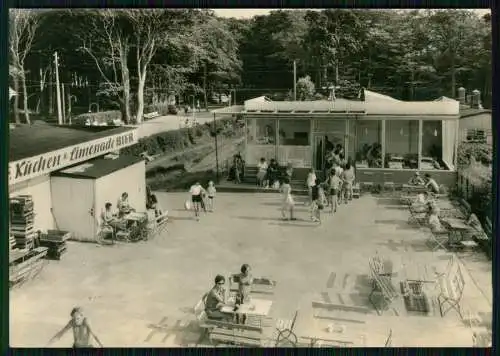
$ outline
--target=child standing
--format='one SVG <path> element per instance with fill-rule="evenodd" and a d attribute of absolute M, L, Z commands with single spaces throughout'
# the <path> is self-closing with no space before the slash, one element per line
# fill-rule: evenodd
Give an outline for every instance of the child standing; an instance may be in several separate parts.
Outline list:
<path fill-rule="evenodd" d="M 324 191 L 323 190 L 318 179 L 316 179 L 315 184 L 312 188 L 312 192 L 311 197 L 312 195 L 311 214 L 311 219 L 313 222 L 317 222 L 321 223 L 321 219 L 320 212 L 323 208 Z"/>
<path fill-rule="evenodd" d="M 341 184 L 342 186 L 342 181 L 340 177 L 340 175 L 338 169 L 335 173 L 335 170 L 331 176 L 330 175 L 329 181 L 330 195 L 329 193 L 330 205 L 330 213 L 334 213 L 337 211 L 338 203 L 338 198 L 340 194 Z"/>
<path fill-rule="evenodd" d="M 97 337 L 92 331 L 88 323 L 88 320 L 84 316 L 82 309 L 79 307 L 74 307 L 71 312 L 71 318 L 67 325 L 62 329 L 49 341 L 49 345 L 55 341 L 60 339 L 65 333 L 71 329 L 73 330 L 73 334 L 74 340 L 73 348 L 85 348 L 92 347 L 90 340 L 91 335 L 99 345 L 100 347 L 104 347 L 103 346 L 100 341 Z"/>
<path fill-rule="evenodd" d="M 208 208 L 210 212 L 213 212 L 214 210 L 214 206 L 216 191 L 213 181 L 209 181 L 207 189 L 208 201 Z"/>
<path fill-rule="evenodd" d="M 309 200 L 307 204 L 311 205 L 312 203 L 312 189 L 315 184 L 316 180 L 316 176 L 314 168 L 312 168 L 308 174 L 307 180 L 306 181 L 306 185 L 308 189 L 308 194 Z"/>
<path fill-rule="evenodd" d="M 296 220 L 293 215 L 294 209 L 294 202 L 293 198 L 291 194 L 291 190 L 290 179 L 287 177 L 285 177 L 281 189 L 282 195 L 283 193 L 282 210 L 282 216 L 284 220 Z M 288 211 L 289 215 L 288 219 L 286 215 Z"/>
<path fill-rule="evenodd" d="M 355 176 L 354 169 L 349 162 L 346 165 L 342 175 L 343 187 L 343 192 L 342 197 L 343 197 L 346 204 L 350 200 L 352 200 L 353 190 L 353 185 L 355 180 Z"/>

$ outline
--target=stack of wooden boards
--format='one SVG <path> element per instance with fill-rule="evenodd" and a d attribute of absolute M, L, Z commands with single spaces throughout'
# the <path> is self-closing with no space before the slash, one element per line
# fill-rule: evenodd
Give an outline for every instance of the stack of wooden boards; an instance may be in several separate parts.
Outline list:
<path fill-rule="evenodd" d="M 38 247 L 34 248 L 34 241 L 36 234 L 34 230 L 34 224 L 33 201 L 31 196 L 18 196 L 10 199 L 10 236 L 9 240 L 10 244 L 9 257 L 9 285 L 13 286 L 30 279 L 36 276 L 41 270 L 43 266 L 43 258 L 47 255 L 47 247 Z"/>
<path fill-rule="evenodd" d="M 48 230 L 46 234 L 41 234 L 40 239 L 40 246 L 48 248 L 47 258 L 48 257 L 52 259 L 60 260 L 61 256 L 66 250 L 66 241 L 71 238 L 71 233 L 65 231 L 53 230 Z"/>
<path fill-rule="evenodd" d="M 16 248 L 24 250 L 29 250 L 33 248 L 33 244 L 36 233 L 34 229 L 34 204 L 31 196 L 25 195 L 22 195 L 10 198 L 10 213 L 11 233 L 14 237 L 16 242 Z"/>

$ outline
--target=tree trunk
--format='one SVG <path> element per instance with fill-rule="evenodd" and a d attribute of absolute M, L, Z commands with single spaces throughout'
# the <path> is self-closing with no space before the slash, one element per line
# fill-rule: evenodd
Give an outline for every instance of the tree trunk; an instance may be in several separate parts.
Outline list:
<path fill-rule="evenodd" d="M 14 104 L 13 111 L 14 109 L 15 122 L 16 124 L 20 124 L 21 123 L 19 113 L 19 78 L 16 76 L 14 76 L 13 80 L 13 84 L 14 90 L 16 93 L 16 95 L 14 97 Z"/>
<path fill-rule="evenodd" d="M 48 111 L 49 115 L 53 115 L 54 111 L 53 110 L 53 89 L 54 91 L 53 84 L 53 79 L 52 81 L 53 75 L 52 66 L 50 67 L 49 76 L 49 83 L 48 88 L 49 100 L 49 104 Z"/>
<path fill-rule="evenodd" d="M 21 77 L 23 89 L 23 101 L 24 113 L 25 119 L 27 124 L 31 124 L 29 115 L 28 100 L 28 95 L 26 81 L 25 73 L 23 67 L 23 72 Z"/>
<path fill-rule="evenodd" d="M 137 105 L 136 123 L 139 124 L 142 122 L 144 109 L 144 90 L 146 78 L 146 68 L 139 66 L 138 73 L 138 80 L 137 101 Z"/>
<path fill-rule="evenodd" d="M 412 70 L 411 74 L 410 91 L 410 101 L 414 100 L 414 84 L 415 74 L 413 70 Z"/>
<path fill-rule="evenodd" d="M 456 86 L 456 72 L 454 64 L 453 63 L 451 70 L 451 98 L 455 98 Z"/>
<path fill-rule="evenodd" d="M 337 60 L 335 63 L 335 86 L 338 86 L 339 84 L 339 64 Z"/>
<path fill-rule="evenodd" d="M 122 80 L 123 88 L 122 99 L 123 103 L 122 114 L 122 120 L 125 124 L 129 124 L 131 119 L 130 108 L 130 76 L 127 62 L 128 54 L 128 48 L 126 44 L 123 44 L 120 49 L 120 60 Z"/>
<path fill-rule="evenodd" d="M 207 90 L 207 66 L 205 62 L 204 65 L 204 101 L 205 110 L 208 111 L 208 107 Z"/>

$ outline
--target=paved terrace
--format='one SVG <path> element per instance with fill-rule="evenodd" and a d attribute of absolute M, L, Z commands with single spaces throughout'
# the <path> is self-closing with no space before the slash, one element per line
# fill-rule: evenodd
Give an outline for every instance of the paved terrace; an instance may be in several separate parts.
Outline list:
<path fill-rule="evenodd" d="M 163 206 L 169 210 L 172 218 L 167 232 L 151 241 L 111 246 L 97 246 L 93 244 L 71 243 L 61 261 L 50 261 L 35 279 L 11 291 L 10 345 L 14 347 L 42 347 L 68 321 L 70 311 L 76 304 L 83 307 L 95 331 L 105 346 L 121 346 L 126 347 L 155 346 L 159 347 L 191 345 L 199 338 L 199 332 L 190 327 L 175 325 L 182 320 L 194 320 L 191 309 L 212 284 L 215 275 L 237 272 L 242 263 L 250 263 L 254 275 L 269 276 L 278 281 L 270 317 L 291 318 L 297 307 L 320 299 L 321 292 L 328 292 L 332 302 L 369 306 L 368 259 L 376 251 L 392 259 L 396 268 L 404 260 L 412 259 L 444 270 L 448 253 L 443 251 L 432 252 L 425 245 L 425 233 L 407 225 L 408 212 L 397 206 L 387 204 L 387 200 L 366 195 L 341 208 L 335 216 L 325 216 L 322 226 L 308 221 L 308 210 L 300 205 L 297 209 L 298 221 L 284 222 L 279 219 L 279 197 L 275 194 L 218 193 L 217 211 L 204 216 L 197 223 L 182 207 L 187 195 L 180 193 L 158 193 Z M 465 282 L 463 306 L 491 327 L 491 264 L 479 253 L 462 260 Z M 411 344 L 398 342 L 407 330 L 394 329 L 393 346 L 471 346 L 471 332 L 468 328 L 462 338 L 465 327 L 453 310 L 442 319 L 437 309 L 429 318 L 435 321 L 435 330 L 426 330 Z M 404 325 L 416 325 L 422 317 L 411 315 L 403 310 L 398 318 L 404 318 Z M 71 332 L 53 346 L 60 347 L 72 346 Z M 439 334 L 447 321 L 456 326 L 458 330 L 447 330 L 448 337 Z M 168 327 L 154 333 L 154 326 L 160 323 Z M 328 279 L 335 275 L 333 284 L 327 289 Z"/>

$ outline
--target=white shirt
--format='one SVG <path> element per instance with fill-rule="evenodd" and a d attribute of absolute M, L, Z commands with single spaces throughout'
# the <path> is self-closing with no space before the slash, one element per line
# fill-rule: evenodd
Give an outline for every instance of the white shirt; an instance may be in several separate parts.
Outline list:
<path fill-rule="evenodd" d="M 190 191 L 191 195 L 200 195 L 203 189 L 201 185 L 193 185 L 192 187 L 191 185 Z"/>
<path fill-rule="evenodd" d="M 307 179 L 307 186 L 309 187 L 313 187 L 317 178 L 315 173 L 309 173 Z"/>
<path fill-rule="evenodd" d="M 336 166 L 335 169 L 336 176 L 337 175 L 340 177 L 343 171 L 343 170 L 340 166 Z"/>
<path fill-rule="evenodd" d="M 261 172 L 266 172 L 268 167 L 268 166 L 267 162 L 259 162 L 257 166 L 260 173 Z"/>

